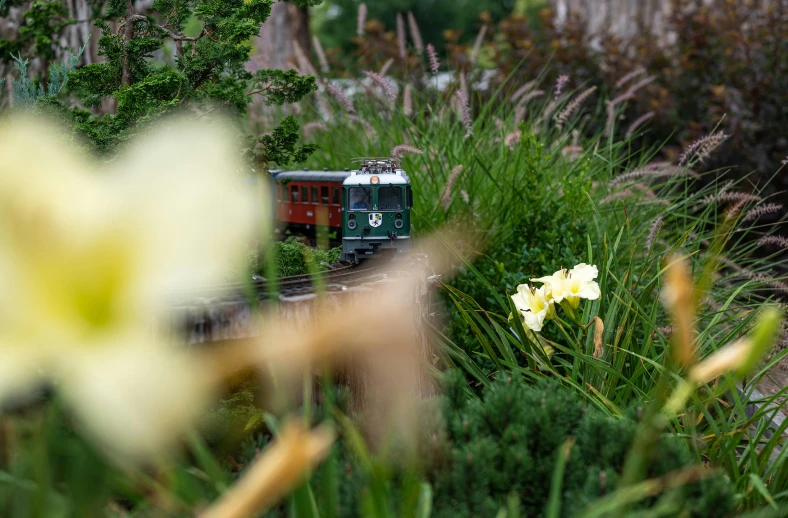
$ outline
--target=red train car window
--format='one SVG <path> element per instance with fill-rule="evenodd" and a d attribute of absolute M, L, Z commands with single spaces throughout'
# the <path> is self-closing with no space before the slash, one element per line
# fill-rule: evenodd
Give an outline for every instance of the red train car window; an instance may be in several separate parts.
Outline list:
<path fill-rule="evenodd" d="M 333 189 L 333 204 L 339 205 L 340 203 L 340 192 L 339 188 L 335 187 Z"/>
<path fill-rule="evenodd" d="M 301 190 L 301 202 L 303 203 L 307 203 L 309 202 L 308 195 L 308 187 L 302 185 Z"/>
<path fill-rule="evenodd" d="M 319 199 L 318 194 L 318 187 L 316 186 L 312 186 L 311 189 L 311 202 L 314 203 L 318 203 Z"/>
<path fill-rule="evenodd" d="M 325 204 L 329 204 L 329 188 L 326 186 L 321 186 L 321 203 Z"/>
<path fill-rule="evenodd" d="M 299 201 L 299 197 L 298 186 L 293 185 L 292 187 L 291 185 L 291 201 L 296 203 Z"/>

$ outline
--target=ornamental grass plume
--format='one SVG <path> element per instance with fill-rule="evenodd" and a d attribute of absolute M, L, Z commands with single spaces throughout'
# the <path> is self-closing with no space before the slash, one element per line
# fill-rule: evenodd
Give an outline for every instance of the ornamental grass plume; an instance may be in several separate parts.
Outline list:
<path fill-rule="evenodd" d="M 463 171 L 463 165 L 456 165 L 451 171 L 448 178 L 446 186 L 443 193 L 441 197 L 441 203 L 445 211 L 451 206 L 451 197 L 452 191 L 456 182 L 459 178 Z"/>
<path fill-rule="evenodd" d="M 516 102 L 519 98 L 528 93 L 532 91 L 535 86 L 536 86 L 537 82 L 536 80 L 532 80 L 527 83 L 516 90 L 515 91 L 510 98 L 512 102 Z"/>
<path fill-rule="evenodd" d="M 459 106 L 460 116 L 466 131 L 465 138 L 467 138 L 473 135 L 473 123 L 470 109 L 469 100 L 466 94 L 460 88 L 455 94 L 455 98 Z"/>
<path fill-rule="evenodd" d="M 304 135 L 308 138 L 312 138 L 313 134 L 318 130 L 324 131 L 328 130 L 328 126 L 325 123 L 317 121 L 313 121 L 305 124 L 302 128 Z"/>
<path fill-rule="evenodd" d="M 581 93 L 573 100 L 560 112 L 555 117 L 556 124 L 560 130 L 563 126 L 568 120 L 591 95 L 597 90 L 597 86 L 592 86 Z"/>
<path fill-rule="evenodd" d="M 394 62 L 394 58 L 390 58 L 386 60 L 386 61 L 378 72 L 378 74 L 385 77 L 385 76 Z"/>
<path fill-rule="evenodd" d="M 656 79 L 656 76 L 650 76 L 643 79 L 628 89 L 623 93 L 612 99 L 606 102 L 607 119 L 606 123 L 604 136 L 609 137 L 612 133 L 615 125 L 616 111 L 617 106 L 622 103 L 633 98 L 636 92 L 651 83 Z"/>
<path fill-rule="evenodd" d="M 760 205 L 746 212 L 741 221 L 744 222 L 748 222 L 753 221 L 767 215 L 779 213 L 782 211 L 783 207 L 781 204 L 771 203 Z"/>
<path fill-rule="evenodd" d="M 370 139 L 377 139 L 377 132 L 373 126 L 367 120 L 352 114 L 347 116 L 348 120 L 361 124 L 364 128 L 367 134 Z"/>
<path fill-rule="evenodd" d="M 427 45 L 426 49 L 429 60 L 430 69 L 432 74 L 434 75 L 438 73 L 440 64 L 436 51 L 433 45 L 431 43 Z"/>
<path fill-rule="evenodd" d="M 655 116 L 655 112 L 650 111 L 640 117 L 633 122 L 628 128 L 625 134 L 625 138 L 630 139 L 635 132 L 640 127 Z"/>
<path fill-rule="evenodd" d="M 664 224 L 664 215 L 659 215 L 654 221 L 650 227 L 644 245 L 644 247 L 647 252 L 651 250 L 656 240 L 657 235 L 658 235 Z"/>
<path fill-rule="evenodd" d="M 691 158 L 701 161 L 710 155 L 710 153 L 724 141 L 728 136 L 719 131 L 707 135 L 698 139 L 687 146 L 680 156 L 678 162 L 679 166 L 683 166 L 687 164 Z"/>
<path fill-rule="evenodd" d="M 488 29 L 488 24 L 483 24 L 477 35 L 471 52 L 470 61 L 471 67 L 475 66 L 478 59 L 479 53 L 486 34 Z"/>
<path fill-rule="evenodd" d="M 392 158 L 400 158 L 407 154 L 416 154 L 420 155 L 424 153 L 422 150 L 416 147 L 410 145 L 404 144 L 400 144 L 393 148 L 391 154 Z"/>
<path fill-rule="evenodd" d="M 554 90 L 553 94 L 556 99 L 561 96 L 565 87 L 570 79 L 568 75 L 562 74 L 558 78 L 554 86 Z"/>
<path fill-rule="evenodd" d="M 329 92 L 344 108 L 348 113 L 355 114 L 355 108 L 353 103 L 351 99 L 349 99 L 342 89 L 336 85 L 328 81 L 326 88 Z"/>
<path fill-rule="evenodd" d="M 404 89 L 403 96 L 403 113 L 406 117 L 410 117 L 414 114 L 413 107 L 413 95 L 412 91 L 413 89 L 411 84 L 407 83 Z"/>
<path fill-rule="evenodd" d="M 776 236 L 773 235 L 769 236 L 764 236 L 758 241 L 758 245 L 762 247 L 769 246 L 774 246 L 780 248 L 788 248 L 788 238 L 781 236 Z"/>
<path fill-rule="evenodd" d="M 408 17 L 408 22 L 412 40 L 416 51 L 417 55 L 422 56 L 425 48 L 421 34 L 415 17 L 411 11 L 408 11 L 407 15 Z"/>
<path fill-rule="evenodd" d="M 516 130 L 510 133 L 505 136 L 504 140 L 504 144 L 511 150 L 513 150 L 515 146 L 519 141 L 522 134 L 521 130 Z"/>
<path fill-rule="evenodd" d="M 630 72 L 622 77 L 615 83 L 614 88 L 618 89 L 636 77 L 637 77 L 646 73 L 645 68 L 639 67 L 634 70 Z"/>
<path fill-rule="evenodd" d="M 321 70 L 322 74 L 329 74 L 330 68 L 326 56 L 325 52 L 319 39 L 315 34 L 312 39 L 312 40 Z"/>
<path fill-rule="evenodd" d="M 384 94 L 390 104 L 394 105 L 393 104 L 396 99 L 396 94 L 393 88 L 389 82 L 383 77 L 376 73 L 371 71 L 364 71 L 364 75 L 370 79 L 373 83 L 379 87 Z"/>
<path fill-rule="evenodd" d="M 402 13 L 398 12 L 396 16 L 396 28 L 399 56 L 401 59 L 405 59 L 407 56 L 407 49 L 405 28 L 404 19 Z"/>
<path fill-rule="evenodd" d="M 131 143 L 112 163 L 98 164 L 77 152 L 59 128 L 42 119 L 16 118 L 0 123 L 0 274 L 0 404 L 37 386 L 41 381 L 50 381 L 73 412 L 82 431 L 115 462 L 131 463 L 172 452 L 179 434 L 193 423 L 210 396 L 210 387 L 203 383 L 204 366 L 169 341 L 157 326 L 169 314 L 167 308 L 184 289 L 225 282 L 227 274 L 244 266 L 246 244 L 254 238 L 254 212 L 265 213 L 266 196 L 256 197 L 243 178 L 244 165 L 230 125 L 172 119 Z"/>
<path fill-rule="evenodd" d="M 661 178 L 662 177 L 688 174 L 688 171 L 677 167 L 671 164 L 662 162 L 656 162 L 627 172 L 620 175 L 609 182 L 611 187 L 624 183 L 632 181 L 639 181 L 645 179 Z"/>
<path fill-rule="evenodd" d="M 361 3 L 358 8 L 357 15 L 357 36 L 363 36 L 367 15 L 367 7 L 366 3 Z"/>
<path fill-rule="evenodd" d="M 293 48 L 299 70 L 303 75 L 318 75 L 316 70 L 312 63 L 309 59 L 301 46 L 297 40 L 293 40 Z"/>

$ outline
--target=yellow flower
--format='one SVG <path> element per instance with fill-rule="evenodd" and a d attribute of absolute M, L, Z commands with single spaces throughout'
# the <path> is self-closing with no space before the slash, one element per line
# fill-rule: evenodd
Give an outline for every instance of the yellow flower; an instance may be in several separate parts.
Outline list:
<path fill-rule="evenodd" d="M 41 120 L 17 119 L 0 124 L 0 322 L 0 403 L 44 380 L 52 381 L 73 408 L 86 430 L 106 450 L 122 460 L 162 452 L 175 435 L 196 414 L 206 394 L 190 360 L 156 332 L 176 289 L 221 281 L 227 272 L 243 264 L 244 244 L 253 236 L 254 198 L 240 174 L 239 154 L 226 127 L 175 121 L 136 141 L 121 155 L 103 168 L 75 151 L 74 143 L 65 141 L 59 129 Z"/>
<path fill-rule="evenodd" d="M 596 300 L 601 296 L 599 285 L 593 280 L 598 276 L 597 266 L 580 263 L 570 270 L 562 269 L 549 276 L 534 279 L 530 281 L 543 283 L 547 294 L 556 304 L 566 300 L 572 308 L 577 308 L 581 299 Z"/>
<path fill-rule="evenodd" d="M 511 296 L 516 308 L 523 317 L 526 325 L 532 330 L 538 332 L 542 329 L 545 319 L 551 318 L 554 314 L 553 304 L 546 294 L 544 286 L 537 288 L 526 285 L 520 285 L 517 289 L 517 293 Z"/>

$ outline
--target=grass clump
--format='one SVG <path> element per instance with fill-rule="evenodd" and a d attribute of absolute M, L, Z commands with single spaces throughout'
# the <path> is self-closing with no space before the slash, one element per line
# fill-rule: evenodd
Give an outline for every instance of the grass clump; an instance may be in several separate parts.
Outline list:
<path fill-rule="evenodd" d="M 557 99 L 535 96 L 515 105 L 500 97 L 470 90 L 471 115 L 453 100 L 463 84 L 459 77 L 442 93 L 411 88 L 408 110 L 390 106 L 375 94 L 354 96 L 354 114 L 348 114 L 328 96 L 320 101 L 331 108 L 333 118 L 312 134 L 319 148 L 309 163 L 313 167 L 341 167 L 353 156 L 384 156 L 403 143 L 423 151 L 402 157 L 403 167 L 410 175 L 414 193 L 414 233 L 425 233 L 451 221 L 484 243 L 483 249 L 456 249 L 461 275 L 443 284 L 449 308 L 449 327 L 434 330 L 440 362 L 448 368 L 461 368 L 478 389 L 491 385 L 493 378 L 503 376 L 526 379 L 553 378 L 588 401 L 587 405 L 612 418 L 623 419 L 629 408 L 649 405 L 666 370 L 671 344 L 671 321 L 660 300 L 663 270 L 671 256 L 687 258 L 692 279 L 709 279 L 698 298 L 696 347 L 700 360 L 750 332 L 762 306 L 784 292 L 786 264 L 779 252 L 757 245 L 763 236 L 775 233 L 756 209 L 766 201 L 763 194 L 746 192 L 741 182 L 729 183 L 696 171 L 714 150 L 714 144 L 688 153 L 678 162 L 659 160 L 659 148 L 638 148 L 633 140 L 593 132 L 594 124 L 606 119 L 605 99 L 588 100 L 557 122 L 553 114 L 566 112 L 576 92 Z M 765 409 L 747 418 L 748 393 L 769 375 L 786 353 L 780 352 L 769 360 L 737 391 L 702 400 L 669 424 L 668 431 L 685 438 L 696 461 L 723 467 L 733 483 L 740 508 L 752 508 L 788 494 L 788 481 L 775 474 L 781 470 L 765 458 L 783 454 L 771 437 Z M 550 320 L 538 339 L 555 351 L 549 359 L 540 354 L 512 314 L 517 314 L 508 297 L 522 283 L 581 262 L 598 265 L 601 298 L 581 305 L 577 323 Z M 305 123 L 321 115 L 304 111 Z M 533 87 L 552 92 L 552 84 Z"/>
<path fill-rule="evenodd" d="M 292 236 L 283 241 L 277 241 L 272 244 L 273 249 L 268 252 L 273 254 L 275 258 L 277 277 L 304 275 L 309 273 L 326 271 L 339 262 L 342 247 L 336 247 L 326 250 L 311 247 L 297 240 Z M 265 276 L 265 264 L 260 259 L 259 251 L 250 249 L 247 256 L 247 266 L 254 274 Z"/>

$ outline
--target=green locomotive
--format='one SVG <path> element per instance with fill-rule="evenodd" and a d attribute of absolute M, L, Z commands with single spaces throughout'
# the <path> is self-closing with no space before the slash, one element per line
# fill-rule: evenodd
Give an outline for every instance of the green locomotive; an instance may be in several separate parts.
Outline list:
<path fill-rule="evenodd" d="M 360 260 L 388 250 L 399 252 L 409 250 L 411 239 L 410 211 L 413 204 L 413 195 L 408 176 L 400 167 L 396 160 L 389 158 L 362 158 L 354 160 L 360 164 L 342 183 L 342 260 L 355 263 Z"/>

